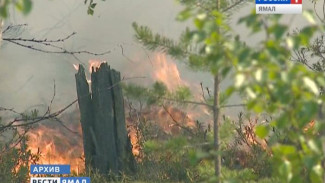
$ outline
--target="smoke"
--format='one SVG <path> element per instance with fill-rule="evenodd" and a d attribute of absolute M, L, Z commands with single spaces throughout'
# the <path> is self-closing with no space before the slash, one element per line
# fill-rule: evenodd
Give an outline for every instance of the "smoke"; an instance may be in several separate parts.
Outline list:
<path fill-rule="evenodd" d="M 87 50 L 95 52 L 100 52 L 111 50 L 110 54 L 98 57 L 87 55 L 77 55 L 79 60 L 69 55 L 63 55 L 40 53 L 7 43 L 0 48 L 0 105 L 5 107 L 14 108 L 18 111 L 23 111 L 37 105 L 46 106 L 50 101 L 53 94 L 53 83 L 56 82 L 56 96 L 53 106 L 53 110 L 58 109 L 66 105 L 76 98 L 75 83 L 74 76 L 75 72 L 73 64 L 82 64 L 87 65 L 89 60 L 104 60 L 115 69 L 120 71 L 124 77 L 132 77 L 145 76 L 147 79 L 136 79 L 131 81 L 143 85 L 148 85 L 153 82 L 152 65 L 155 55 L 143 49 L 141 45 L 137 43 L 133 37 L 134 33 L 131 24 L 135 21 L 142 25 L 147 25 L 157 32 L 172 38 L 177 38 L 186 25 L 191 26 L 191 22 L 180 23 L 175 21 L 176 14 L 183 8 L 171 1 L 131 0 L 115 0 L 100 2 L 96 7 L 94 16 L 87 15 L 86 11 L 87 7 L 80 0 L 60 1 L 48 1 L 36 0 L 31 14 L 26 17 L 12 12 L 10 17 L 5 21 L 5 25 L 27 23 L 28 25 L 21 36 L 32 38 L 46 38 L 53 39 L 67 36 L 73 32 L 78 32 L 74 38 L 64 43 L 63 47 L 74 50 Z M 199 88 L 200 81 L 207 87 L 212 87 L 213 81 L 209 73 L 191 72 L 186 65 L 174 60 L 169 61 L 177 65 L 180 77 L 192 86 Z M 262 35 L 257 39 L 249 37 L 249 31 L 245 29 L 243 25 L 236 26 L 239 17 L 249 14 L 253 4 L 249 2 L 245 7 L 236 12 L 229 21 L 236 31 L 241 34 L 241 38 L 252 44 L 261 39 Z M 291 27 L 303 27 L 302 16 L 285 16 L 285 22 L 291 22 Z M 222 84 L 222 89 L 232 82 L 225 80 Z M 304 1 L 304 8 L 312 7 L 310 3 Z M 239 103 L 239 97 L 235 98 L 229 103 Z"/>
<path fill-rule="evenodd" d="M 162 54 L 146 51 L 133 37 L 134 33 L 131 25 L 135 21 L 142 25 L 150 26 L 154 31 L 169 37 L 177 39 L 179 35 L 186 25 L 191 26 L 191 22 L 181 23 L 175 21 L 176 15 L 182 8 L 171 1 L 133 0 L 112 0 L 99 3 L 96 7 L 94 16 L 87 15 L 86 8 L 81 0 L 59 1 L 53 1 L 35 0 L 32 12 L 27 18 L 12 12 L 10 18 L 5 21 L 5 26 L 13 24 L 29 24 L 22 32 L 7 33 L 2 36 L 21 36 L 29 38 L 44 38 L 53 39 L 62 38 L 74 32 L 78 32 L 76 36 L 64 43 L 64 47 L 70 50 L 86 50 L 94 52 L 103 52 L 110 49 L 111 53 L 104 56 L 96 57 L 89 55 L 77 55 L 78 60 L 70 55 L 47 54 L 34 51 L 11 44 L 3 42 L 0 48 L 0 106 L 11 108 L 21 112 L 36 107 L 40 110 L 46 110 L 53 96 L 54 80 L 56 84 L 56 94 L 52 107 L 52 111 L 56 111 L 76 99 L 75 72 L 74 64 L 82 64 L 87 67 L 89 60 L 107 61 L 110 66 L 121 72 L 122 77 L 147 77 L 127 81 L 149 87 L 156 80 L 164 82 L 171 91 L 179 85 L 189 86 L 198 100 L 200 95 L 200 82 L 206 87 L 212 88 L 213 78 L 209 73 L 193 72 L 180 60 L 174 60 Z M 66 162 L 67 158 L 72 159 L 76 162 L 82 162 L 82 145 L 80 137 L 79 113 L 75 107 L 60 118 L 66 127 L 62 126 L 58 121 L 46 121 L 34 128 L 31 132 L 31 140 L 30 144 L 33 151 L 37 152 L 41 144 L 43 153 L 43 162 L 50 162 L 58 159 L 62 162 Z M 249 32 L 241 25 L 237 25 L 238 18 L 248 14 L 254 4 L 248 3 L 246 7 L 237 11 L 229 21 L 234 28 L 248 44 L 255 44 L 257 40 L 263 39 L 263 34 L 253 38 L 249 36 Z M 178 109 L 168 108 L 180 119 L 187 119 L 186 123 L 194 123 L 193 121 L 203 115 L 211 117 L 211 112 L 205 108 L 196 107 L 189 109 L 193 112 L 187 115 Z M 304 26 L 301 22 L 303 16 L 286 16 L 285 21 L 290 22 L 292 27 Z M 157 119 L 153 114 L 159 114 L 159 118 L 163 122 L 170 118 L 165 111 L 158 110 L 147 114 L 149 119 Z M 174 123 L 170 122 L 163 125 L 164 129 L 172 133 L 173 128 L 169 128 Z M 236 104 L 241 103 L 239 97 L 233 97 L 229 103 Z M 236 116 L 240 109 L 229 109 L 228 114 Z M 228 79 L 223 81 L 221 88 L 224 88 L 232 82 Z M 304 2 L 304 8 L 312 5 Z M 74 164 L 75 169 L 79 169 L 79 164 Z M 71 129 L 78 133 L 72 133 L 68 130 Z M 0 19 L 0 34 L 2 24 Z M 61 139 L 70 139 L 65 142 Z M 57 154 L 64 154 L 62 157 Z"/>
<path fill-rule="evenodd" d="M 147 0 L 131 1 L 112 1 L 100 3 L 96 8 L 95 15 L 91 16 L 87 15 L 86 8 L 80 0 L 67 1 L 35 1 L 32 13 L 25 18 L 19 14 L 11 13 L 11 17 L 5 22 L 6 25 L 26 23 L 29 25 L 21 36 L 29 38 L 45 38 L 52 39 L 61 38 L 66 36 L 73 32 L 77 32 L 77 35 L 72 39 L 67 41 L 63 46 L 71 50 L 88 50 L 94 52 L 99 52 L 111 50 L 110 54 L 99 57 L 84 54 L 78 55 L 79 61 L 68 55 L 49 54 L 32 51 L 9 43 L 0 48 L 0 105 L 14 108 L 20 112 L 34 105 L 44 105 L 48 104 L 53 93 L 53 82 L 56 81 L 57 89 L 57 93 L 53 108 L 57 109 L 67 104 L 76 97 L 74 76 L 75 72 L 72 64 L 82 64 L 87 65 L 89 60 L 93 59 L 100 60 L 105 60 L 114 68 L 120 71 L 125 76 L 138 76 L 142 74 L 133 72 L 134 67 L 148 61 L 148 58 L 141 46 L 136 43 L 133 37 L 132 22 L 136 21 L 153 27 L 154 30 L 163 33 L 167 33 L 176 37 L 181 30 L 173 20 L 180 7 L 178 7 L 171 1 L 152 2 Z M 124 49 L 124 55 L 122 55 L 121 44 Z M 147 80 L 151 81 L 151 76 L 147 75 Z M 128 60 L 125 56 L 133 60 L 134 62 Z M 150 67 L 142 69 L 152 69 Z"/>
<path fill-rule="evenodd" d="M 3 21 L 0 17 L 0 47 L 1 45 L 2 38 L 2 34 L 3 28 L 2 30 L 3 25 Z"/>

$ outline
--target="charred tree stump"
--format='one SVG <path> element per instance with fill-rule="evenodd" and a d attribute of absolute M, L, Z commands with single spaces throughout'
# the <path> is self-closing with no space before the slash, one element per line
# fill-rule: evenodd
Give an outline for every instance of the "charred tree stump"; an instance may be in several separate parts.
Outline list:
<path fill-rule="evenodd" d="M 131 144 L 128 135 L 125 122 L 124 103 L 120 82 L 121 80 L 120 73 L 109 67 L 106 63 L 102 63 L 99 68 L 93 71 L 91 75 L 91 93 L 90 93 L 88 83 L 86 79 L 84 67 L 80 65 L 78 72 L 75 76 L 76 80 L 77 92 L 81 118 L 80 118 L 83 135 L 83 139 L 86 168 L 90 168 L 96 170 L 104 174 L 108 172 L 116 174 L 122 172 L 135 172 L 135 161 L 132 152 Z"/>

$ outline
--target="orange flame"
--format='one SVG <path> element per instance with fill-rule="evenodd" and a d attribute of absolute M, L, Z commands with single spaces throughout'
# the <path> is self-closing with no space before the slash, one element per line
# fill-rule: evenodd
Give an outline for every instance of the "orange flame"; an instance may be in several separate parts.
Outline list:
<path fill-rule="evenodd" d="M 55 122 L 51 121 L 52 123 L 49 122 L 43 125 L 38 126 L 37 128 L 33 129 L 28 133 L 29 139 L 27 143 L 29 148 L 31 152 L 35 154 L 39 152 L 41 156 L 38 162 L 40 164 L 67 164 L 71 165 L 71 171 L 79 174 L 80 171 L 84 170 L 83 151 L 81 132 L 81 128 L 80 124 L 75 122 L 70 124 L 68 128 L 77 130 L 75 134 L 62 127 Z M 75 120 L 78 121 L 78 119 Z"/>
<path fill-rule="evenodd" d="M 74 69 L 78 71 L 79 69 L 79 64 L 73 64 L 73 67 L 76 68 Z"/>
<path fill-rule="evenodd" d="M 92 73 L 92 69 L 94 68 L 94 70 L 98 69 L 102 63 L 106 63 L 106 61 L 94 60 L 89 60 L 88 63 L 89 67 L 88 65 L 88 69 L 89 73 Z M 72 64 L 74 68 L 74 69 L 78 71 L 79 69 L 79 64 Z"/>
<path fill-rule="evenodd" d="M 153 78 L 156 80 L 163 82 L 167 87 L 170 90 L 172 90 L 176 88 L 180 85 L 185 84 L 184 80 L 183 82 L 180 76 L 179 70 L 176 64 L 169 60 L 167 60 L 166 55 L 161 53 L 157 54 L 156 55 L 155 62 L 155 66 L 153 74 Z"/>
<path fill-rule="evenodd" d="M 53 122 L 38 126 L 38 128 L 32 129 L 29 134 L 30 139 L 28 143 L 29 149 L 34 153 L 41 152 L 40 163 L 43 164 L 70 164 L 72 171 L 78 173 L 84 169 L 83 151 L 81 127 L 80 122 L 79 110 L 65 115 L 68 120 L 62 120 L 71 122 L 69 129 L 77 130 L 79 137 L 76 136 L 62 127 L 57 123 Z M 168 134 L 177 135 L 181 129 L 171 118 L 170 113 L 174 119 L 189 127 L 195 124 L 192 117 L 188 115 L 179 109 L 171 107 L 167 107 L 167 112 L 163 109 L 155 109 L 151 111 L 148 111 L 143 114 L 146 119 L 154 121 Z M 163 82 L 167 86 L 169 90 L 173 90 L 179 86 L 187 83 L 181 79 L 179 70 L 176 64 L 169 60 L 167 58 L 164 54 L 157 54 L 153 72 L 152 75 L 154 79 Z M 139 141 L 135 130 L 129 130 L 130 139 L 133 146 L 132 152 L 136 157 L 140 152 L 138 141 Z M 104 61 L 94 60 L 89 60 L 89 66 L 88 68 L 90 73 L 94 70 L 98 69 Z M 77 64 L 72 64 L 77 71 L 79 67 Z M 127 124 L 132 123 L 132 119 L 128 119 Z"/>
<path fill-rule="evenodd" d="M 106 63 L 106 61 L 94 60 L 89 60 L 88 64 L 89 62 L 89 73 L 92 73 L 92 69 L 94 68 L 94 70 L 98 69 L 102 63 Z"/>

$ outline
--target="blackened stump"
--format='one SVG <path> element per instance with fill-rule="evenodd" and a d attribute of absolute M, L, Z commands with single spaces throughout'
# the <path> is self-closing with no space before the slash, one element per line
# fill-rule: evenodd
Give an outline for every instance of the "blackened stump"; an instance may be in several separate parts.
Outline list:
<path fill-rule="evenodd" d="M 110 172 L 116 174 L 123 172 L 135 172 L 135 161 L 132 152 L 131 144 L 128 135 L 125 122 L 124 105 L 122 90 L 120 84 L 121 80 L 120 73 L 109 67 L 106 63 L 102 63 L 98 69 L 94 70 L 91 75 L 91 94 L 83 66 L 79 65 L 79 72 L 75 75 L 76 81 L 78 100 L 81 117 L 80 119 L 82 128 L 84 149 L 86 164 L 87 169 L 91 168 L 104 174 Z"/>

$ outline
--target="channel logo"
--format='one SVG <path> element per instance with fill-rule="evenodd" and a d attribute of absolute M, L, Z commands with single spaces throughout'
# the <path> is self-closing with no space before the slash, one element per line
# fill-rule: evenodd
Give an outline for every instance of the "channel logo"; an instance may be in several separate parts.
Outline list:
<path fill-rule="evenodd" d="M 70 165 L 54 165 L 45 164 L 41 165 L 31 165 L 30 168 L 30 174 L 33 175 L 57 175 L 70 174 L 71 170 Z M 88 177 L 31 177 L 30 182 L 31 183 L 90 183 L 90 178 Z"/>
<path fill-rule="evenodd" d="M 45 165 L 31 165 L 30 170 L 31 171 L 30 174 L 62 174 L 70 174 L 71 172 L 71 170 L 70 165 L 47 165 L 43 164 Z"/>
<path fill-rule="evenodd" d="M 256 6 L 256 14 L 301 14 L 302 12 L 302 0 L 255 0 Z"/>
<path fill-rule="evenodd" d="M 90 183 L 90 178 L 88 177 L 32 177 L 30 183 Z"/>

